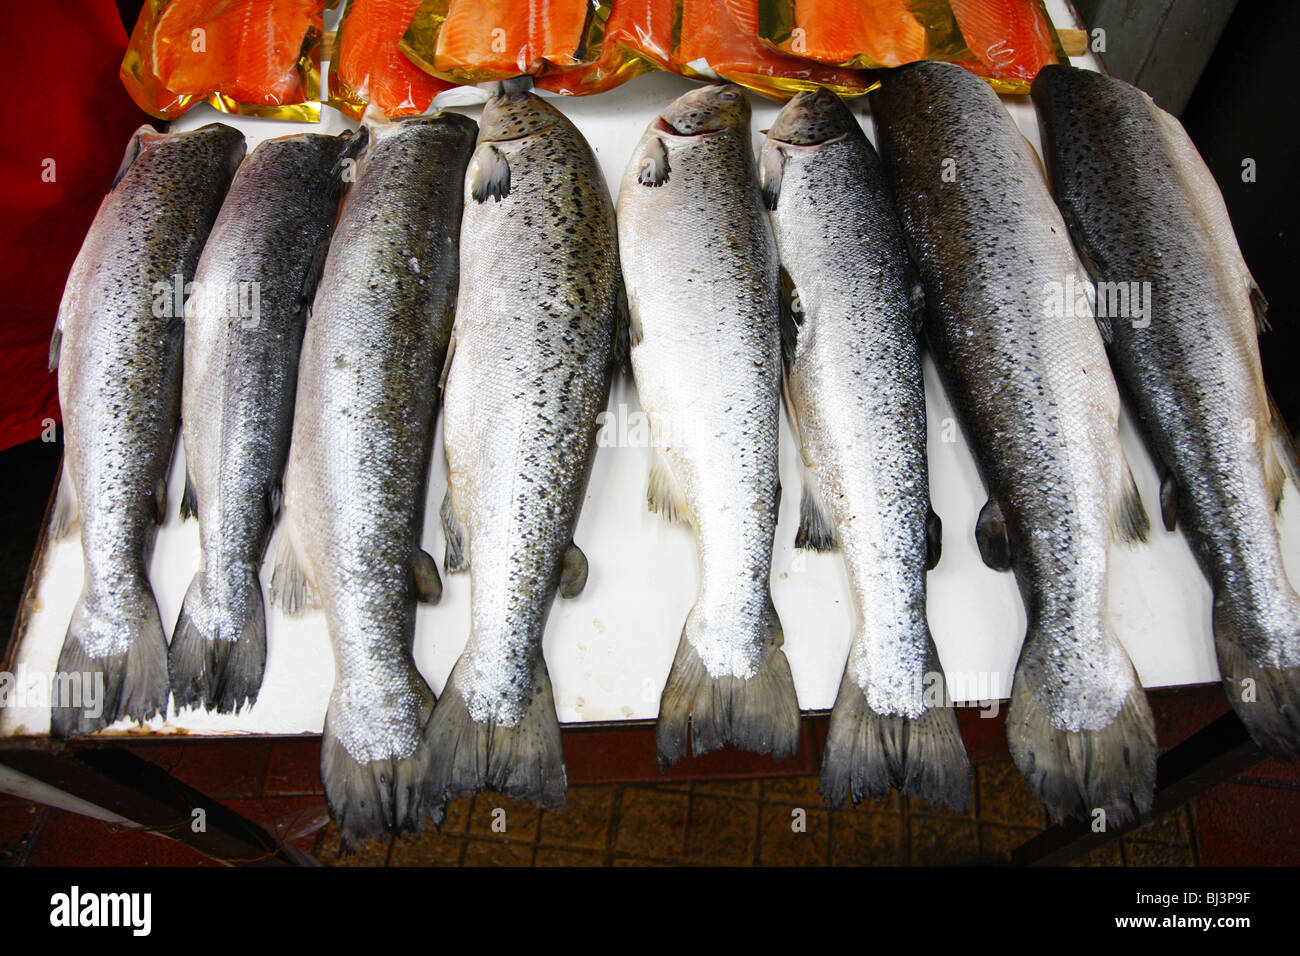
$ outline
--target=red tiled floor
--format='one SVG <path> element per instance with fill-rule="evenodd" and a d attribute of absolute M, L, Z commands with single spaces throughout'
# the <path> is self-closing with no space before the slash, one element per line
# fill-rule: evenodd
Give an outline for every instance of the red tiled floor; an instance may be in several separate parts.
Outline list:
<path fill-rule="evenodd" d="M 272 745 L 263 791 L 264 795 L 324 794 L 320 778 L 320 740 L 310 739 L 302 741 L 288 741 Z"/>
<path fill-rule="evenodd" d="M 1223 784 L 1198 798 L 1194 803 L 1195 834 L 1199 860 L 1202 865 L 1300 865 L 1300 790 L 1233 784 Z"/>
<path fill-rule="evenodd" d="M 1230 710 L 1230 706 L 1220 685 L 1209 685 L 1151 692 L 1149 696 L 1157 733 L 1157 740 L 1160 748 L 1165 751 L 1180 743 Z"/>
<path fill-rule="evenodd" d="M 162 745 L 131 748 L 137 756 L 155 763 L 182 782 L 215 799 L 261 796 L 273 745 L 250 740 L 190 742 L 178 748 Z"/>
<path fill-rule="evenodd" d="M 805 721 L 800 755 L 780 764 L 731 749 L 684 761 L 665 775 L 655 767 L 653 727 L 567 732 L 564 738 L 573 781 L 603 774 L 616 781 L 588 789 L 575 786 L 567 813 L 542 815 L 493 795 L 453 803 L 442 835 L 382 842 L 353 857 L 336 860 L 337 828 L 328 825 L 318 776 L 319 743 L 315 740 L 183 742 L 129 745 L 128 749 L 326 862 L 373 866 L 397 862 L 470 864 L 629 863 L 945 863 L 1000 862 L 1041 825 L 1042 812 L 1005 754 L 1004 712 L 989 720 L 974 708 L 959 710 L 959 719 L 976 771 L 975 800 L 963 816 L 898 796 L 830 814 L 821 809 L 816 764 L 828 720 L 822 715 Z M 1199 799 L 1194 808 L 1160 819 L 1111 846 L 1099 861 L 1122 865 L 1300 863 L 1300 763 L 1268 760 Z M 211 862 L 182 844 L 9 800 L 0 805 L 0 862 L 145 865 Z M 1151 695 L 1162 745 L 1167 748 L 1210 722 L 1228 707 L 1217 687 Z M 490 827 L 492 809 L 506 806 L 509 829 L 504 835 Z M 792 810 L 808 815 L 803 830 L 791 829 Z"/>
<path fill-rule="evenodd" d="M 27 862 L 31 866 L 115 866 L 128 865 L 151 866 L 213 866 L 220 865 L 182 844 L 155 834 L 127 829 L 64 811 L 50 809 L 49 817 Z"/>
<path fill-rule="evenodd" d="M 1300 788 L 1300 759 L 1290 760 L 1272 758 L 1261 762 L 1243 773 L 1240 778 L 1243 782 L 1248 781 L 1259 781 L 1266 780 L 1288 786 Z"/>
<path fill-rule="evenodd" d="M 294 845 L 308 853 L 313 852 L 322 830 L 329 821 L 328 809 L 323 796 L 292 796 L 237 799 L 223 801 L 224 805 L 261 826 L 271 834 Z"/>
<path fill-rule="evenodd" d="M 22 865 L 29 854 L 44 815 L 44 808 L 33 804 L 19 804 L 0 807 L 0 866 Z"/>

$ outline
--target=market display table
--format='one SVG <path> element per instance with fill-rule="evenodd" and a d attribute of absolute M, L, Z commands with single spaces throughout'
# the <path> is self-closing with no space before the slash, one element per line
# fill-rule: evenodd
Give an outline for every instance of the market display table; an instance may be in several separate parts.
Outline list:
<path fill-rule="evenodd" d="M 692 533 L 646 510 L 650 436 L 630 377 L 619 377 L 613 386 L 588 493 L 575 537 L 590 561 L 590 579 L 579 598 L 556 600 L 544 639 L 572 781 L 638 779 L 655 772 L 651 723 L 697 584 Z M 333 681 L 333 661 L 321 611 L 290 618 L 268 604 L 266 672 L 258 702 L 240 714 L 170 713 L 141 728 L 125 721 L 71 748 L 73 764 L 53 754 L 47 699 L 12 694 L 0 714 L 0 763 L 93 802 L 99 786 L 127 820 L 145 823 L 167 813 L 168 800 L 135 804 L 124 794 L 133 765 L 107 756 L 112 743 L 183 735 L 188 744 L 202 739 L 318 737 Z M 1026 622 L 1013 575 L 986 569 L 977 552 L 973 530 L 985 496 L 974 461 L 929 358 L 925 369 L 931 499 L 944 524 L 942 560 L 929 576 L 928 614 L 934 636 L 968 743 L 1001 733 L 1002 721 L 981 718 L 1008 696 Z M 1149 544 L 1114 547 L 1108 599 L 1114 627 L 1146 688 L 1218 685 L 1209 589 L 1182 536 L 1158 526 L 1158 474 L 1126 411 L 1121 420 L 1121 440 L 1154 525 Z M 853 607 L 841 556 L 794 550 L 799 513 L 797 458 L 788 423 L 783 417 L 781 447 L 782 496 L 770 582 L 801 707 L 809 714 L 825 713 L 833 704 L 851 637 Z M 51 540 L 47 517 L 4 665 L 23 689 L 52 675 L 83 576 L 79 536 Z M 614 196 L 635 143 L 661 108 L 693 84 L 671 74 L 649 74 L 601 96 L 562 99 L 557 104 L 590 140 Z M 184 453 L 178 450 L 168 489 L 168 518 L 159 531 L 149 571 L 165 627 L 170 631 L 200 558 L 198 526 L 177 514 L 184 483 Z M 417 611 L 414 658 L 432 688 L 439 692 L 469 635 L 469 575 L 445 575 L 442 602 Z M 684 762 L 673 774 L 699 777 L 815 772 L 825 719 L 811 719 L 800 756 L 782 766 L 757 756 L 732 752 Z M 241 128 L 252 148 L 264 138 L 313 130 L 338 133 L 349 123 L 329 107 L 315 126 L 224 115 L 200 105 L 173 126 L 186 130 L 218 120 Z M 304 862 L 224 816 L 220 830 L 236 842 L 209 849 L 225 858 Z M 441 562 L 445 543 L 437 513 L 447 485 L 440 429 L 426 503 L 423 547 Z M 1289 485 L 1281 506 L 1282 549 L 1289 571 L 1300 577 L 1300 495 Z M 1039 149 L 1036 117 L 1027 97 L 1003 97 L 1029 141 Z M 756 150 L 779 107 L 751 95 Z M 283 529 L 277 529 L 261 574 L 266 589 Z M 1047 4 L 1057 26 L 1074 25 L 1065 3 Z M 853 105 L 870 137 L 875 137 L 864 99 Z M 1218 745 L 1247 752 L 1231 732 Z M 176 798 L 192 809 L 203 795 L 190 792 Z M 1073 62 L 1098 67 L 1090 55 Z M 989 754 L 1005 745 L 982 745 Z"/>

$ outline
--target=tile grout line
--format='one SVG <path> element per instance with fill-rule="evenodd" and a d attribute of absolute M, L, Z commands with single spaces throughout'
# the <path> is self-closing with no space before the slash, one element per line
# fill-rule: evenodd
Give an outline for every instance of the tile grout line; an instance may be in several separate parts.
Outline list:
<path fill-rule="evenodd" d="M 606 843 L 603 866 L 613 867 L 617 831 L 621 815 L 623 795 L 626 785 L 617 785 L 614 790 L 613 798 L 610 802 L 610 807 L 606 822 Z"/>
<path fill-rule="evenodd" d="M 1188 844 L 1194 867 L 1200 867 L 1199 842 L 1195 824 L 1193 802 L 1190 801 L 1182 807 L 1189 836 Z"/>
<path fill-rule="evenodd" d="M 36 825 L 33 830 L 28 845 L 15 865 L 19 867 L 26 867 L 40 840 L 43 836 L 50 812 L 50 807 L 37 804 L 40 808 Z"/>

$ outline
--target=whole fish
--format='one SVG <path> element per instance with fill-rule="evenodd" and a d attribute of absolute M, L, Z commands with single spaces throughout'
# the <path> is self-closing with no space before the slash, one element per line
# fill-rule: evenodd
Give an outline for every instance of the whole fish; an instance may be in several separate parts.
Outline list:
<path fill-rule="evenodd" d="M 471 579 L 471 631 L 428 726 L 434 791 L 448 797 L 490 788 L 547 808 L 563 805 L 567 788 L 558 720 L 542 649 L 543 633 L 556 590 L 571 598 L 585 585 L 588 564 L 572 538 L 596 452 L 597 417 L 606 407 L 614 358 L 619 271 L 613 207 L 598 163 L 583 136 L 561 113 L 530 92 L 505 87 L 485 105 L 478 143 L 466 177 L 460 289 L 444 394 L 449 493 L 443 508 L 449 572 L 469 568 Z"/>
<path fill-rule="evenodd" d="M 436 601 L 442 591 L 434 562 L 419 547 L 441 372 L 451 328 L 457 280 L 461 185 L 477 125 L 458 114 L 436 114 L 373 127 L 341 210 L 304 335 L 285 488 L 285 542 L 272 582 L 272 597 L 292 614 L 317 601 L 323 608 L 335 658 L 336 678 L 325 718 L 320 767 L 327 800 L 347 849 L 393 830 L 421 830 L 426 812 L 430 752 L 420 737 L 435 701 L 414 663 L 412 649 L 417 599 Z"/>
<path fill-rule="evenodd" d="M 892 785 L 913 796 L 964 808 L 969 799 L 970 766 L 952 708 L 943 694 L 942 670 L 926 617 L 926 571 L 939 560 L 941 525 L 929 504 L 925 402 L 920 354 L 920 314 L 914 303 L 910 261 L 879 158 L 852 113 L 830 90 L 799 93 L 781 110 L 763 146 L 759 168 L 789 294 L 783 329 L 786 400 L 801 456 L 803 482 L 798 547 L 843 550 L 857 614 L 848 660 L 832 714 L 823 756 L 821 790 L 830 806 L 885 794 Z"/>
<path fill-rule="evenodd" d="M 184 298 L 202 249 L 245 148 L 243 135 L 227 125 L 213 124 L 191 132 L 164 135 L 145 125 L 134 134 L 116 183 L 103 201 L 70 272 L 51 345 L 51 368 L 58 367 L 59 398 L 65 425 L 64 469 L 53 531 L 56 538 L 67 530 L 79 509 L 85 580 L 59 658 L 58 673 L 88 680 L 102 673 L 105 696 L 99 716 L 90 716 L 82 699 L 53 705 L 51 732 L 60 737 L 94 732 L 126 716 L 141 722 L 168 709 L 167 643 L 146 569 L 157 526 L 165 517 L 165 492 L 180 405 Z"/>
<path fill-rule="evenodd" d="M 1112 329 L 1111 355 L 1117 376 L 1132 396 L 1146 439 L 1161 470 L 1161 511 L 1168 531 L 1180 524 L 1214 593 L 1213 626 L 1222 681 L 1235 710 L 1261 747 L 1278 754 L 1300 749 L 1300 600 L 1283 567 L 1274 512 L 1283 494 L 1286 469 L 1294 454 L 1271 415 L 1260 363 L 1257 330 L 1264 328 L 1265 301 L 1242 258 L 1220 190 L 1180 123 L 1139 90 L 1122 81 L 1088 71 L 1053 66 L 1043 69 L 1033 87 L 1055 194 L 1082 257 L 1094 279 Z"/>
<path fill-rule="evenodd" d="M 928 339 L 990 495 L 975 530 L 981 554 L 990 567 L 1014 570 L 1027 614 L 1027 632 L 1014 678 L 1007 730 L 1012 758 L 1054 816 L 1104 810 L 1110 823 L 1149 810 L 1154 786 L 1155 744 L 1152 718 L 1139 680 L 1107 617 L 1107 575 L 1112 539 L 1144 539 L 1148 523 L 1118 439 L 1119 394 L 1106 359 L 1102 337 L 1084 297 L 1067 310 L 1053 293 L 1086 280 L 1031 148 L 988 84 L 959 66 L 931 61 L 889 72 L 871 102 L 909 249 L 920 271 L 926 299 Z"/>
<path fill-rule="evenodd" d="M 197 705 L 228 713 L 256 700 L 266 662 L 266 623 L 259 571 L 281 499 L 280 483 L 290 438 L 298 361 L 307 309 L 320 275 L 343 186 L 344 152 L 355 149 L 358 138 L 347 132 L 343 136 L 301 135 L 263 141 L 240 166 L 199 261 L 186 321 L 182 399 L 182 427 L 188 482 L 181 513 L 198 513 L 203 565 L 188 588 L 169 649 L 169 668 L 177 708 Z"/>
<path fill-rule="evenodd" d="M 769 582 L 779 491 L 778 462 L 781 368 L 779 268 L 775 244 L 759 190 L 749 131 L 750 108 L 739 87 L 721 85 L 698 88 L 678 98 L 650 125 L 633 154 L 622 181 L 618 207 L 619 239 L 630 313 L 631 358 L 640 400 L 649 420 L 655 454 L 647 497 L 651 508 L 694 528 L 701 582 L 661 698 L 657 735 L 660 764 L 676 762 L 685 752 L 689 724 L 694 754 L 705 753 L 729 744 L 783 758 L 798 748 L 799 709 Z"/>

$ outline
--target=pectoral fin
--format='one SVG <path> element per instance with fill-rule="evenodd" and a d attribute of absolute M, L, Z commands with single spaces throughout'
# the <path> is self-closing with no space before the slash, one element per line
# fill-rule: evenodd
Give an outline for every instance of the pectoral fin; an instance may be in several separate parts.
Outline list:
<path fill-rule="evenodd" d="M 585 587 L 588 575 L 588 562 L 586 557 L 576 544 L 571 542 L 564 555 L 561 579 L 559 590 L 562 597 L 569 599 L 577 597 Z"/>
<path fill-rule="evenodd" d="M 931 508 L 927 513 L 926 532 L 927 558 L 926 569 L 931 570 L 938 564 L 941 557 L 942 545 L 942 520 Z"/>
<path fill-rule="evenodd" d="M 1009 570 L 1011 566 L 1011 549 L 1008 532 L 1003 514 L 995 499 L 990 498 L 982 508 L 977 522 L 976 533 L 977 544 L 982 560 L 989 568 L 999 571 Z"/>
<path fill-rule="evenodd" d="M 511 184 L 510 166 L 504 154 L 494 146 L 487 145 L 477 151 L 472 159 L 467 177 L 472 198 L 479 203 L 485 202 L 490 198 L 499 201 L 509 195 Z"/>
<path fill-rule="evenodd" d="M 671 170 L 667 149 L 663 139 L 655 138 L 647 148 L 640 161 L 637 178 L 640 184 L 652 188 L 661 186 L 668 182 Z"/>
<path fill-rule="evenodd" d="M 437 604 L 442 596 L 442 584 L 434 559 L 426 552 L 417 548 L 413 554 L 412 567 L 417 596 L 422 603 Z"/>

